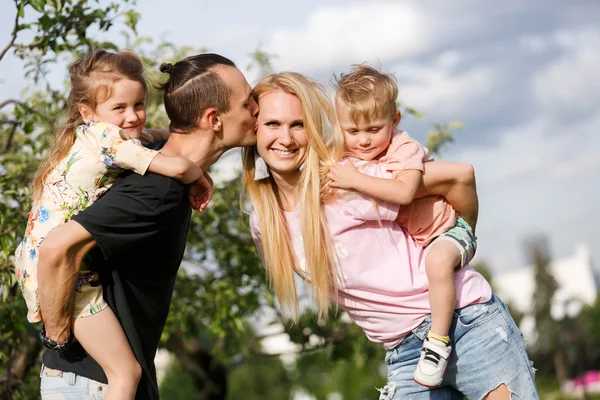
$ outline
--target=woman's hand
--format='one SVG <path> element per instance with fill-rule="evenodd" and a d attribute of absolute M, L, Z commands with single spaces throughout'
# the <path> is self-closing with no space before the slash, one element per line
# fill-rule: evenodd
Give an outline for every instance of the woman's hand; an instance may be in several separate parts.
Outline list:
<path fill-rule="evenodd" d="M 210 201 L 212 197 L 212 192 L 213 182 L 209 175 L 203 170 L 203 176 L 199 179 L 189 185 L 189 200 L 192 207 L 199 212 L 201 212 L 206 208 Z"/>

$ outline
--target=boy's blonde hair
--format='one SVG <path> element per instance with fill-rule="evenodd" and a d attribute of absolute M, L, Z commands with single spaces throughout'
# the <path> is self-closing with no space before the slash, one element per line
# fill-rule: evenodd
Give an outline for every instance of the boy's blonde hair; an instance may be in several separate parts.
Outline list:
<path fill-rule="evenodd" d="M 398 88 L 394 76 L 390 74 L 385 74 L 366 64 L 354 64 L 348 73 L 342 73 L 339 77 L 335 76 L 336 84 L 336 104 L 338 107 L 341 101 L 348 109 L 350 119 L 355 123 L 367 121 L 380 118 L 394 118 L 397 109 L 396 102 L 398 95 Z"/>

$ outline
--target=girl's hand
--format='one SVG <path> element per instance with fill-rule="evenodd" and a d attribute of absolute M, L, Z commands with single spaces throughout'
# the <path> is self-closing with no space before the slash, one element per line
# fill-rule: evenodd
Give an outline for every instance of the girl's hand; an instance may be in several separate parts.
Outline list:
<path fill-rule="evenodd" d="M 331 187 L 349 190 L 355 189 L 355 185 L 360 178 L 362 174 L 355 166 L 352 162 L 348 162 L 343 165 L 339 163 L 334 163 L 331 168 L 327 176 L 331 181 L 330 185 Z"/>
<path fill-rule="evenodd" d="M 189 192 L 188 196 L 192 207 L 199 212 L 201 212 L 206 208 L 210 201 L 212 197 L 212 190 L 213 182 L 209 175 L 203 170 L 203 176 L 199 179 L 189 185 Z"/>

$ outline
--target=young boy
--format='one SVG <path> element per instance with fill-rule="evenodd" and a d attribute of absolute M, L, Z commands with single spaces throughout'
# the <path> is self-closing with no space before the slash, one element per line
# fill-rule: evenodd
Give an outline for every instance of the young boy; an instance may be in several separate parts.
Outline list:
<path fill-rule="evenodd" d="M 427 150 L 403 131 L 395 130 L 402 116 L 396 105 L 398 89 L 393 77 L 365 65 L 354 65 L 348 74 L 342 74 L 337 78 L 336 99 L 336 108 L 339 124 L 335 134 L 344 136 L 336 138 L 337 143 L 345 143 L 344 149 L 337 149 L 337 153 L 346 155 L 340 163 L 333 166 L 329 175 L 332 187 L 357 191 L 376 199 L 406 206 L 401 208 L 397 222 L 410 233 L 419 245 L 426 247 L 425 266 L 428 280 L 432 323 L 413 379 L 422 386 L 437 387 L 442 382 L 451 352 L 449 332 L 456 301 L 456 289 L 454 281 L 454 270 L 465 265 L 473 258 L 477 245 L 474 229 L 478 210 L 474 181 L 472 179 L 473 197 L 467 198 L 454 196 L 450 186 L 443 196 L 431 196 L 416 198 L 423 185 L 422 177 L 425 163 L 434 161 Z M 375 178 L 360 172 L 357 168 L 369 162 L 383 162 L 389 171 L 393 171 L 395 179 Z M 448 173 L 461 173 L 457 168 L 467 169 L 467 175 L 472 175 L 472 167 L 454 163 Z M 462 218 L 458 216 L 455 208 L 461 211 Z M 455 207 L 451 206 L 447 199 L 451 200 Z"/>

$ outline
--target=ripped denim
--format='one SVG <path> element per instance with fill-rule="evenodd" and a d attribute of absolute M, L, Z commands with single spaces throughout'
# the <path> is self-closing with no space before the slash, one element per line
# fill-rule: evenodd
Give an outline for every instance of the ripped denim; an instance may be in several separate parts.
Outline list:
<path fill-rule="evenodd" d="M 535 382 L 534 370 L 527 355 L 526 342 L 503 302 L 494 295 L 487 303 L 472 305 L 456 310 L 450 332 L 453 350 L 448 368 L 442 385 L 431 390 L 414 382 L 412 377 L 420 355 L 422 344 L 430 328 L 430 315 L 397 346 L 386 353 L 386 362 L 388 366 L 388 384 L 380 390 L 380 400 L 419 400 L 423 399 L 434 400 L 474 399 L 483 399 L 491 391 L 505 383 L 511 394 L 511 399 L 539 400 Z"/>

